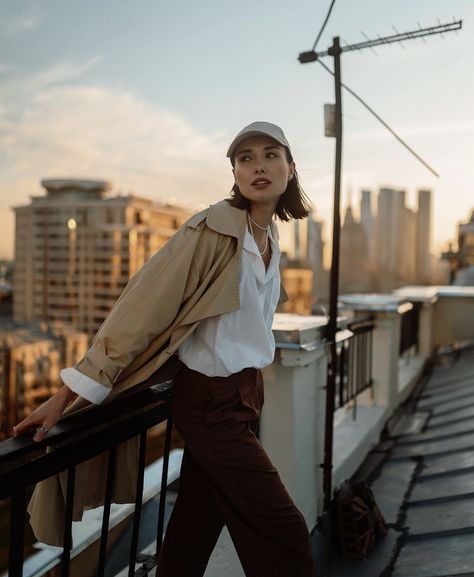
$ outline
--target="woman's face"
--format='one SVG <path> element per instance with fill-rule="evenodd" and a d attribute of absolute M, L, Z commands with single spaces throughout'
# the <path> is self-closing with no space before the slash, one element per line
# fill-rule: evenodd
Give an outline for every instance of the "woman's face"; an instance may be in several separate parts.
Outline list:
<path fill-rule="evenodd" d="M 294 176 L 295 170 L 294 162 L 289 163 L 286 154 L 286 149 L 276 141 L 269 137 L 264 135 L 250 137 L 241 142 L 235 153 L 233 175 L 242 195 L 252 203 L 269 206 L 274 210 L 280 197 L 286 189 L 289 181 Z"/>

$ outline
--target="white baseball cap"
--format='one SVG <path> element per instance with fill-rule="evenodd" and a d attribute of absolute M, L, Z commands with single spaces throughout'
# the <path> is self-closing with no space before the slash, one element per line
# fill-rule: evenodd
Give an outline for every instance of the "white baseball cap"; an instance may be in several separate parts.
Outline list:
<path fill-rule="evenodd" d="M 274 124 L 263 121 L 256 121 L 243 128 L 236 136 L 230 145 L 227 152 L 227 157 L 232 158 L 237 148 L 241 142 L 247 138 L 254 136 L 263 135 L 268 136 L 275 140 L 280 144 L 284 146 L 291 152 L 289 144 L 281 128 Z"/>

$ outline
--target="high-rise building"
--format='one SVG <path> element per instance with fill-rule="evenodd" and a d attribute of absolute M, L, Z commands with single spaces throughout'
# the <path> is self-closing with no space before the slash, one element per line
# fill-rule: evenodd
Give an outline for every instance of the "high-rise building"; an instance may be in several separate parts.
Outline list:
<path fill-rule="evenodd" d="M 315 220 L 311 214 L 307 220 L 307 263 L 312 270 L 318 271 L 323 269 L 324 248 L 323 233 L 323 221 Z"/>
<path fill-rule="evenodd" d="M 328 275 L 324 268 L 323 257 L 324 259 L 323 222 L 315 219 L 312 213 L 306 219 L 300 220 L 296 219 L 293 223 L 294 239 L 294 257 L 293 262 L 289 262 L 288 267 L 292 269 L 284 278 L 294 286 L 295 285 L 297 263 L 302 271 L 305 270 L 304 275 L 304 282 L 300 283 L 300 287 L 307 285 L 307 281 L 311 276 L 312 282 L 311 295 L 307 303 L 307 310 L 311 311 L 314 307 L 315 303 L 326 302 L 328 297 Z M 284 309 L 287 312 L 296 312 L 296 309 L 303 310 L 304 307 L 295 305 L 294 310 L 290 302 Z M 283 266 L 284 274 L 287 267 Z"/>
<path fill-rule="evenodd" d="M 14 208 L 16 218 L 13 316 L 16 322 L 65 322 L 90 335 L 95 334 L 130 278 L 154 252 L 160 249 L 191 214 L 182 208 L 158 203 L 133 195 L 107 195 L 111 185 L 106 181 L 69 179 L 42 180 L 47 195 L 32 197 L 30 204 Z"/>
<path fill-rule="evenodd" d="M 428 285 L 431 281 L 431 194 L 431 190 L 418 190 L 417 232 L 416 243 L 416 258 L 417 280 L 419 284 Z"/>
<path fill-rule="evenodd" d="M 401 261 L 399 274 L 397 278 L 403 284 L 407 285 L 420 284 L 417 270 L 417 245 L 418 223 L 418 213 L 404 206 L 403 219 L 403 228 L 400 235 L 401 247 L 401 253 L 400 257 Z M 430 284 L 428 282 L 421 284 Z"/>
<path fill-rule="evenodd" d="M 368 258 L 368 246 L 366 234 L 364 227 L 361 222 L 357 221 L 354 216 L 350 205 L 346 210 L 344 221 L 341 231 L 340 274 L 340 292 L 344 293 L 365 292 L 371 291 L 372 287 L 372 278 Z"/>
<path fill-rule="evenodd" d="M 379 190 L 378 203 L 378 210 L 375 240 L 376 287 L 379 291 L 384 292 L 390 291 L 404 284 L 416 282 L 415 270 L 416 266 L 417 226 L 417 214 L 406 206 L 406 191 L 383 188 Z"/>
<path fill-rule="evenodd" d="M 376 233 L 376 251 L 377 289 L 383 292 L 389 290 L 394 283 L 397 268 L 398 238 L 397 232 L 400 227 L 401 217 L 399 207 L 399 197 L 396 190 L 385 188 L 381 188 L 378 197 L 378 203 Z"/>
<path fill-rule="evenodd" d="M 374 268 L 375 262 L 375 249 L 376 245 L 375 238 L 375 221 L 372 208 L 372 204 L 371 191 L 366 189 L 361 191 L 360 212 L 360 221 L 365 233 L 368 250 L 368 263 L 371 270 Z"/>

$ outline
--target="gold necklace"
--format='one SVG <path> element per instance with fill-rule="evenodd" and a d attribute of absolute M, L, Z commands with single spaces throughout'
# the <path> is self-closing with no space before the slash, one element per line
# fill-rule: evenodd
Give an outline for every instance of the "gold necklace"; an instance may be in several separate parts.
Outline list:
<path fill-rule="evenodd" d="M 249 219 L 249 223 L 250 231 L 251 235 L 254 240 L 258 250 L 261 256 L 263 256 L 267 250 L 268 248 L 268 241 L 269 237 L 268 232 L 268 227 L 264 228 L 259 225 L 253 221 L 253 220 L 247 212 L 247 215 Z M 252 222 L 257 225 L 260 229 L 266 230 L 267 234 L 266 235 L 266 240 L 264 249 L 261 252 L 254 235 L 252 226 Z"/>
<path fill-rule="evenodd" d="M 252 219 L 249 213 L 247 213 L 248 217 L 252 223 L 262 230 L 268 231 L 269 226 L 265 227 L 263 227 L 256 222 Z"/>

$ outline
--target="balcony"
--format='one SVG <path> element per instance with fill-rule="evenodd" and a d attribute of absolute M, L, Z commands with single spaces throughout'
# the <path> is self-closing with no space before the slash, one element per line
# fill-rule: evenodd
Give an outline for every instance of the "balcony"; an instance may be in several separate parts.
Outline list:
<path fill-rule="evenodd" d="M 264 371 L 266 397 L 259 437 L 312 531 L 317 565 L 329 575 L 378 575 L 392 567 L 396 577 L 415 574 L 428 577 L 474 572 L 471 474 L 474 463 L 473 435 L 468 424 L 473 412 L 474 352 L 468 343 L 474 341 L 474 289 L 452 287 L 404 288 L 390 295 L 342 297 L 337 342 L 338 366 L 335 413 L 326 421 L 326 379 L 329 350 L 325 337 L 326 318 L 282 314 L 275 317 L 274 330 L 278 348 L 274 363 Z M 168 412 L 169 384 L 163 384 L 63 420 L 40 447 L 25 437 L 0 443 L 0 499 L 11 499 L 9 576 L 72 575 L 154 575 L 155 557 L 172 503 L 173 484 L 179 475 L 181 449 L 171 450 L 171 423 Z M 390 526 L 389 534 L 372 553 L 367 562 L 343 561 L 336 554 L 331 565 L 324 564 L 319 528 L 323 513 L 324 440 L 330 429 L 333 434 L 332 486 L 336 489 L 345 478 L 368 478 Z M 63 550 L 27 542 L 24 556 L 26 495 L 28 486 L 61 470 L 69 472 Z M 104 481 L 107 499 L 104 508 L 88 511 L 82 523 L 71 523 L 75 467 L 82 461 L 107 450 L 110 474 Z M 118 442 L 140 435 L 138 501 L 133 505 L 111 505 L 111 474 Z M 228 533 L 224 529 L 208 566 L 205 577 L 244 577 Z M 146 440 L 157 425 L 166 428 L 161 449 L 153 452 L 161 458 L 147 464 L 146 454 L 156 446 L 157 438 L 147 445 Z M 56 451 L 44 453 L 45 445 L 55 445 Z"/>

